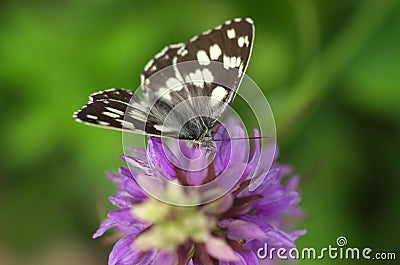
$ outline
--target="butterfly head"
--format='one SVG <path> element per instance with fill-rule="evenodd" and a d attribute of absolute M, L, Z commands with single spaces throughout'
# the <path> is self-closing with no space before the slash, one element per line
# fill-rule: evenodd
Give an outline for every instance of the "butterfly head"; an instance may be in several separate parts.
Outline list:
<path fill-rule="evenodd" d="M 199 139 L 193 140 L 194 145 L 203 147 L 207 153 L 210 153 L 215 151 L 216 149 L 215 145 L 214 140 L 211 135 L 211 132 L 207 130 Z"/>
<path fill-rule="evenodd" d="M 214 141 L 212 137 L 211 136 L 208 136 L 204 137 L 201 141 L 201 146 L 205 149 L 207 153 L 210 153 L 215 151 Z"/>

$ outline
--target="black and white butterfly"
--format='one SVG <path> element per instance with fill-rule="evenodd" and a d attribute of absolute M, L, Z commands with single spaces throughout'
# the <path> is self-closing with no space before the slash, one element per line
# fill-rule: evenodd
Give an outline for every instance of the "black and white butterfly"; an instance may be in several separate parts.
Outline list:
<path fill-rule="evenodd" d="M 168 137 L 186 140 L 192 140 L 195 145 L 201 145 L 208 151 L 214 151 L 213 131 L 218 124 L 218 120 L 226 109 L 233 101 L 244 74 L 250 57 L 254 34 L 253 20 L 237 18 L 226 22 L 222 25 L 194 37 L 189 42 L 167 46 L 151 60 L 147 64 L 141 76 L 143 97 L 139 97 L 131 91 L 123 89 L 109 89 L 92 94 L 89 98 L 89 103 L 73 114 L 74 119 L 83 123 L 104 128 L 122 130 L 160 137 Z"/>

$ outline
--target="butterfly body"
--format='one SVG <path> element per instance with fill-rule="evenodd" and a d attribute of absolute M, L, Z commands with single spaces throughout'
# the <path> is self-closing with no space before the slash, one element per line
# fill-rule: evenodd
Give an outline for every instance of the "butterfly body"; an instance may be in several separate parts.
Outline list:
<path fill-rule="evenodd" d="M 182 132 L 181 130 L 182 135 L 184 135 L 186 139 L 193 138 L 192 142 L 196 146 L 202 146 L 207 152 L 211 152 L 215 150 L 214 141 L 214 140 L 212 136 L 212 130 L 211 130 L 206 126 L 202 117 L 198 117 L 192 120 L 191 120 L 182 127 Z"/>
<path fill-rule="evenodd" d="M 79 122 L 103 128 L 121 130 L 159 137 L 167 137 L 192 141 L 194 145 L 201 146 L 208 151 L 215 150 L 213 136 L 213 131 L 218 124 L 218 120 L 232 102 L 245 72 L 252 48 L 254 27 L 251 19 L 234 19 L 204 33 L 194 37 L 188 42 L 168 46 L 147 63 L 141 77 L 142 84 L 141 88 L 143 96 L 139 96 L 128 90 L 122 89 L 109 89 L 92 94 L 89 98 L 89 103 L 74 113 L 74 118 Z"/>

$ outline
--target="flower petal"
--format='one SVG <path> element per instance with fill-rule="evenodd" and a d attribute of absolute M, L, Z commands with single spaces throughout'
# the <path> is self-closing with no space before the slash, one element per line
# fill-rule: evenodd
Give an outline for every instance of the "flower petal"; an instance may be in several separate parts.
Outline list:
<path fill-rule="evenodd" d="M 136 261 L 135 265 L 149 265 L 154 264 L 154 260 L 157 254 L 157 252 L 156 250 L 152 250 L 152 251 L 147 252 L 143 255 L 139 261 Z M 132 263 L 128 264 L 126 265 L 132 265 Z"/>
<path fill-rule="evenodd" d="M 137 258 L 138 258 L 141 253 L 140 251 L 132 249 L 132 245 L 134 240 L 134 236 L 132 235 L 127 235 L 119 240 L 114 246 L 109 256 L 109 258 L 108 265 L 124 265 L 133 264 Z"/>
<path fill-rule="evenodd" d="M 133 216 L 131 212 L 131 208 L 125 208 L 127 209 L 122 209 L 110 211 L 108 214 L 108 218 L 112 218 L 111 219 L 117 220 L 119 225 L 128 226 L 143 225 L 149 224 Z"/>
<path fill-rule="evenodd" d="M 120 174 L 125 178 L 123 179 L 130 178 L 128 179 L 133 179 L 139 174 L 143 173 L 143 170 L 139 169 L 129 168 L 125 166 L 120 166 L 118 170 L 119 174 Z"/>
<path fill-rule="evenodd" d="M 179 141 L 178 146 L 178 147 L 181 152 L 180 152 L 186 159 L 191 160 L 198 158 L 201 154 L 201 150 L 195 146 L 193 145 L 189 145 L 185 142 L 184 141 Z M 186 166 L 185 167 L 186 169 Z"/>
<path fill-rule="evenodd" d="M 149 172 L 150 170 L 150 168 L 146 160 L 141 160 L 137 158 L 130 156 L 122 155 L 120 158 L 128 164 L 132 166 L 136 167 L 146 172 Z"/>
<path fill-rule="evenodd" d="M 238 162 L 228 166 L 220 175 L 218 175 L 216 179 L 218 184 L 218 187 L 223 190 L 231 190 L 238 182 L 243 174 L 246 168 L 247 164 L 243 162 Z"/>
<path fill-rule="evenodd" d="M 218 226 L 221 228 L 227 228 L 229 225 L 233 220 L 234 219 L 223 219 L 218 221 Z"/>
<path fill-rule="evenodd" d="M 147 160 L 146 151 L 145 149 L 141 148 L 134 147 L 128 146 L 126 146 L 125 149 L 131 153 L 131 156 L 135 157 L 141 160 L 145 161 Z"/>
<path fill-rule="evenodd" d="M 299 201 L 299 197 L 297 192 L 291 192 L 289 193 L 284 195 L 277 199 L 264 204 L 260 204 L 254 207 L 261 214 L 265 216 L 271 217 L 275 217 L 281 213 L 289 207 L 295 204 Z"/>
<path fill-rule="evenodd" d="M 305 229 L 301 230 L 296 230 L 288 233 L 290 237 L 294 240 L 301 236 L 305 235 L 306 233 L 307 235 L 307 230 Z"/>
<path fill-rule="evenodd" d="M 115 206 L 122 209 L 131 207 L 132 205 L 132 198 L 130 197 L 123 196 L 117 195 L 113 195 L 115 196 L 109 196 L 108 200 Z"/>
<path fill-rule="evenodd" d="M 230 192 L 219 199 L 211 203 L 204 206 L 205 210 L 206 213 L 211 214 L 218 215 L 223 213 L 230 209 L 232 206 L 234 201 L 234 197 Z"/>
<path fill-rule="evenodd" d="M 206 154 L 202 154 L 200 153 L 197 157 L 196 159 L 192 159 L 189 164 L 185 171 L 187 178 L 188 184 L 191 186 L 197 186 L 203 184 L 208 172 L 207 163 L 208 165 L 208 157 Z M 199 149 L 197 148 L 197 150 L 201 150 Z"/>
<path fill-rule="evenodd" d="M 292 238 L 286 233 L 276 228 L 273 228 L 275 229 L 266 232 L 267 238 L 266 236 L 267 240 L 266 241 L 270 244 L 268 245 L 283 247 L 294 247 L 296 246 Z"/>
<path fill-rule="evenodd" d="M 170 159 L 175 161 L 176 159 L 172 153 L 168 148 L 168 147 L 163 145 L 161 139 L 154 137 L 149 137 L 147 152 L 148 161 L 150 165 L 153 172 L 160 175 L 160 176 L 170 180 L 176 178 L 176 173 L 173 165 L 170 161 Z"/>
<path fill-rule="evenodd" d="M 227 140 L 223 140 L 225 141 L 218 142 L 216 156 L 215 154 L 214 161 L 214 165 L 216 173 L 218 174 L 227 168 L 228 164 L 230 160 L 231 150 L 231 141 Z"/>
<path fill-rule="evenodd" d="M 286 184 L 286 187 L 287 191 L 295 191 L 298 185 L 299 180 L 299 176 L 297 175 L 292 176 L 290 179 L 289 178 Z"/>
<path fill-rule="evenodd" d="M 253 251 L 243 252 L 239 252 L 235 251 L 236 255 L 240 258 L 239 259 L 238 261 L 221 261 L 220 260 L 219 265 L 258 265 L 259 263 L 259 261 L 256 255 Z"/>
<path fill-rule="evenodd" d="M 239 260 L 239 258 L 235 253 L 233 249 L 223 240 L 219 238 L 215 237 L 210 237 L 205 243 L 206 251 L 207 249 L 208 254 L 216 259 L 220 260 L 231 261 L 235 261 Z"/>
<path fill-rule="evenodd" d="M 232 151 L 231 149 L 232 156 L 229 162 L 231 162 L 229 164 L 235 163 L 238 162 L 247 162 L 245 158 L 246 158 L 246 151 L 245 149 L 246 145 L 243 141 L 239 140 L 233 140 L 231 141 Z M 231 136 L 231 138 L 244 138 L 245 136 L 244 130 L 238 125 L 236 125 L 232 130 L 232 132 L 230 132 Z"/>
<path fill-rule="evenodd" d="M 247 173 L 248 175 L 253 176 L 256 169 L 261 166 L 259 162 L 260 160 L 260 139 L 255 138 L 261 136 L 258 129 L 254 129 L 254 131 L 253 135 L 255 139 L 254 140 L 254 147 L 251 151 L 250 160 L 249 158 Z"/>
<path fill-rule="evenodd" d="M 241 219 L 245 221 L 255 223 L 261 230 L 265 232 L 266 236 L 265 235 L 265 240 L 261 240 L 262 244 L 267 243 L 271 246 L 284 247 L 295 247 L 295 244 L 291 235 L 264 221 L 264 219 L 257 216 L 249 215 L 245 215 L 240 218 Z M 254 249 L 256 248 L 251 248 Z"/>
<path fill-rule="evenodd" d="M 109 229 L 117 225 L 118 223 L 117 221 L 109 218 L 105 218 L 107 219 L 103 220 L 98 229 L 93 235 L 92 238 L 96 238 L 101 236 Z"/>
<path fill-rule="evenodd" d="M 243 239 L 247 241 L 255 239 L 265 239 L 266 235 L 265 232 L 260 229 L 257 225 L 253 223 L 240 220 L 236 220 L 232 222 L 231 222 L 228 227 L 228 235 L 227 233 L 228 238 L 235 240 L 241 240 Z"/>
<path fill-rule="evenodd" d="M 130 179 L 126 179 L 123 184 L 123 187 L 127 193 L 133 197 L 133 199 L 138 200 L 136 201 L 141 201 L 147 198 L 148 197 L 147 195 L 136 181 L 137 180 Z"/>
<path fill-rule="evenodd" d="M 178 263 L 178 256 L 176 252 L 171 253 L 171 252 L 160 251 L 157 256 L 156 260 L 155 261 L 155 265 L 174 265 Z"/>
<path fill-rule="evenodd" d="M 114 184 L 119 185 L 120 185 L 124 177 L 119 174 L 115 172 L 112 172 L 109 171 L 105 172 L 105 174 Z"/>

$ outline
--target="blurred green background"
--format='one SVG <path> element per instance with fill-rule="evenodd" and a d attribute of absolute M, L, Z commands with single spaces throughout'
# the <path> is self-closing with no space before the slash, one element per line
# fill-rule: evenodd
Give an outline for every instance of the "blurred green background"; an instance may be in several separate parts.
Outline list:
<path fill-rule="evenodd" d="M 335 244 L 337 236 L 346 236 L 350 246 L 370 247 L 377 251 L 395 251 L 399 261 L 400 235 L 400 51 L 400 2 L 391 0 L 373 1 L 342 0 L 338 1 L 287 0 L 275 1 L 201 1 L 195 2 L 167 1 L 153 2 L 98 0 L 79 1 L 75 0 L 43 1 L 2 1 L 0 5 L 0 125 L 0 206 L 0 264 L 106 264 L 109 249 L 90 237 L 110 206 L 106 198 L 116 190 L 103 174 L 107 170 L 116 170 L 122 163 L 118 157 L 122 152 L 121 133 L 80 125 L 71 118 L 72 113 L 86 102 L 89 93 L 112 87 L 135 89 L 139 86 L 139 76 L 146 62 L 166 45 L 187 40 L 193 36 L 234 17 L 251 17 L 255 21 L 256 35 L 252 57 L 247 72 L 260 86 L 269 100 L 276 118 L 281 162 L 292 164 L 302 177 L 300 189 L 305 216 L 297 228 L 307 228 L 308 234 L 297 241 L 300 247 L 325 247 Z M 324 259 L 323 264 L 370 264 L 370 262 Z M 300 261 L 300 264 L 321 264 L 321 261 Z"/>

